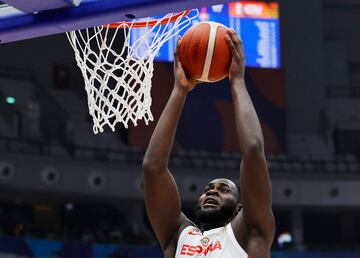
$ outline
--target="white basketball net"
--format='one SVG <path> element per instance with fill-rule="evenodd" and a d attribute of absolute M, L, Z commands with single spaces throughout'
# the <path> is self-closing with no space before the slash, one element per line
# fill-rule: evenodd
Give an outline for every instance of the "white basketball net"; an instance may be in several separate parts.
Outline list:
<path fill-rule="evenodd" d="M 176 14 L 171 13 L 156 21 L 155 26 L 150 26 L 154 20 L 146 19 L 144 27 L 136 28 L 136 22 L 128 23 L 117 23 L 116 29 L 106 25 L 88 29 L 69 32 L 66 34 L 75 53 L 75 58 L 85 80 L 85 89 L 87 93 L 89 111 L 94 123 L 93 130 L 95 134 L 104 131 L 103 126 L 108 125 L 114 131 L 117 123 L 121 123 L 127 128 L 130 120 L 136 126 L 138 120 L 143 119 L 147 125 L 153 118 L 150 108 L 152 103 L 151 92 L 151 81 L 153 74 L 153 64 L 154 58 L 163 44 L 191 24 L 193 19 L 197 17 L 199 11 L 193 10 L 186 15 L 185 11 L 172 23 L 169 18 Z M 124 41 L 119 43 L 119 38 Z"/>

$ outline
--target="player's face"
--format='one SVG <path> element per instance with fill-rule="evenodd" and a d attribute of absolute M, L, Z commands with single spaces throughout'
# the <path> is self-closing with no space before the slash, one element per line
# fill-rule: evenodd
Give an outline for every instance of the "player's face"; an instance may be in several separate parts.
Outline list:
<path fill-rule="evenodd" d="M 231 220 L 235 216 L 236 212 L 239 207 L 240 203 L 240 198 L 239 193 L 235 184 L 231 180 L 225 179 L 216 179 L 212 181 L 205 187 L 203 192 L 198 201 L 197 209 L 196 214 L 198 219 L 200 223 L 217 224 Z"/>

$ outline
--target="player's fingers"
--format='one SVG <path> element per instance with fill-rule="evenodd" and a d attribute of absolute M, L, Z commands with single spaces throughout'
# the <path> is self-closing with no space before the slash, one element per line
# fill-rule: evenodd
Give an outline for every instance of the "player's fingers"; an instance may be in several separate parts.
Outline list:
<path fill-rule="evenodd" d="M 179 58 L 180 46 L 181 42 L 181 38 L 180 36 L 177 40 L 177 42 L 174 54 L 174 59 L 176 62 L 177 63 L 179 62 Z"/>
<path fill-rule="evenodd" d="M 242 40 L 241 40 L 239 36 L 235 31 L 235 30 L 231 28 L 231 29 L 228 30 L 230 36 L 232 41 L 235 46 L 235 47 L 241 56 L 244 57 L 243 46 Z"/>
<path fill-rule="evenodd" d="M 239 51 L 241 58 L 245 59 L 244 49 L 243 45 L 243 41 L 239 38 Z"/>
<path fill-rule="evenodd" d="M 233 58 L 236 60 L 234 61 L 239 61 L 240 57 L 238 52 L 233 42 L 230 37 L 230 35 L 226 35 L 225 38 L 226 41 L 231 50 Z"/>
<path fill-rule="evenodd" d="M 234 29 L 233 28 L 229 28 L 228 30 L 229 34 L 231 37 L 235 45 L 237 45 L 239 43 L 240 39 L 238 35 Z"/>
<path fill-rule="evenodd" d="M 202 82 L 195 79 L 189 78 L 189 81 L 194 85 L 200 84 Z"/>

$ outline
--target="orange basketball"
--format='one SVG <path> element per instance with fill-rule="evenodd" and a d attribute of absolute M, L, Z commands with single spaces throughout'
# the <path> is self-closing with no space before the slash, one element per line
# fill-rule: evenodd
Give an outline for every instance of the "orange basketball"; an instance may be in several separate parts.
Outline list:
<path fill-rule="evenodd" d="M 219 23 L 213 22 L 201 22 L 194 25 L 186 32 L 182 38 L 179 52 L 180 60 L 185 71 L 188 76 L 200 81 L 207 82 L 215 82 L 224 78 L 228 75 L 232 57 L 231 51 L 225 39 L 227 27 Z"/>

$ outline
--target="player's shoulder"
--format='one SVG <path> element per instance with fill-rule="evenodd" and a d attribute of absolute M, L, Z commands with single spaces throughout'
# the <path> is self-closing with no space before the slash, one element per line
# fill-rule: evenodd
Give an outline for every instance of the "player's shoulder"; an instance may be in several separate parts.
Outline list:
<path fill-rule="evenodd" d="M 175 237 L 176 237 L 176 240 L 178 240 L 182 232 L 183 234 L 184 230 L 188 231 L 190 230 L 197 231 L 201 232 L 200 231 L 196 225 L 195 223 L 190 220 L 183 214 L 182 214 L 183 216 L 182 217 L 181 226 L 180 226 L 178 231 Z"/>
<path fill-rule="evenodd" d="M 273 234 L 272 232 L 268 232 L 268 234 L 264 235 L 259 233 L 257 228 L 249 226 L 249 225 L 244 218 L 242 210 L 232 221 L 230 225 L 235 238 L 239 244 L 248 254 L 251 253 L 250 247 L 260 250 L 264 251 L 265 253 L 269 252 L 272 244 Z"/>
<path fill-rule="evenodd" d="M 169 243 L 164 249 L 164 257 L 166 258 L 171 257 L 175 257 L 175 255 L 177 247 L 178 242 L 181 235 L 182 234 L 186 231 L 189 231 L 196 230 L 200 232 L 200 231 L 196 225 L 195 223 L 190 220 L 182 213 L 181 219 L 180 226 L 178 230 Z"/>

